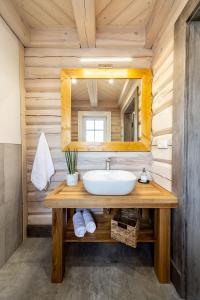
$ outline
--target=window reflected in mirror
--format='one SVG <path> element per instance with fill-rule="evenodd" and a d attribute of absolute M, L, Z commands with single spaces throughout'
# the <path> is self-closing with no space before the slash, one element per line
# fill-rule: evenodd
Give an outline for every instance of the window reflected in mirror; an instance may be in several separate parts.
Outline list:
<path fill-rule="evenodd" d="M 141 135 L 141 115 L 140 111 L 141 107 L 141 89 L 142 79 L 77 79 L 71 82 L 72 94 L 71 108 L 72 106 L 71 119 L 71 138 L 73 142 L 102 143 L 116 141 L 140 141 Z"/>

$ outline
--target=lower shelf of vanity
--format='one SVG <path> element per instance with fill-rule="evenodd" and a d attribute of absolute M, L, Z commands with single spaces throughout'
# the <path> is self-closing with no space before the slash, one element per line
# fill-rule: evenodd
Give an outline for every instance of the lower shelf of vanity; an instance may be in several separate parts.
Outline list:
<path fill-rule="evenodd" d="M 111 219 L 112 215 L 107 214 L 109 215 L 103 214 L 105 215 L 95 215 L 95 219 L 97 227 L 96 231 L 92 234 L 87 232 L 83 238 L 79 238 L 74 235 L 73 224 L 71 216 L 68 220 L 64 233 L 64 242 L 92 242 L 117 243 L 117 241 L 112 239 L 111 236 Z M 145 223 L 141 223 L 140 230 L 138 238 L 138 242 L 147 243 L 153 243 L 155 242 L 154 233 L 152 226 L 152 225 Z"/>

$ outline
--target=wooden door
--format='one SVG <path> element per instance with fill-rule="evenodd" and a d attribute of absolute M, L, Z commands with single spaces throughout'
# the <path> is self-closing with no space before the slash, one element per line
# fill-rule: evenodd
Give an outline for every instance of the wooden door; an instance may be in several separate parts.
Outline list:
<path fill-rule="evenodd" d="M 187 298 L 194 300 L 200 299 L 200 21 L 195 22 L 191 22 L 189 26 L 188 55 L 187 57 L 188 61 L 188 90 L 187 113 L 187 124 L 186 128 L 187 142 L 187 159 L 186 200 L 186 246 L 187 250 L 186 255 L 186 270 L 187 292 Z"/>

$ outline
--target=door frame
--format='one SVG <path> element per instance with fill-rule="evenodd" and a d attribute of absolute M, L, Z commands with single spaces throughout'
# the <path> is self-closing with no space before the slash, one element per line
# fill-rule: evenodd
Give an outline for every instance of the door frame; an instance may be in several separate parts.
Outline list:
<path fill-rule="evenodd" d="M 174 39 L 174 85 L 173 108 L 173 141 L 172 164 L 172 189 L 179 199 L 179 208 L 173 211 L 172 216 L 172 238 L 171 261 L 171 279 L 181 297 L 186 297 L 187 281 L 187 273 L 186 256 L 187 252 L 186 245 L 186 213 L 187 191 L 187 121 L 188 89 L 187 91 L 188 83 L 188 50 L 189 26 L 190 22 L 199 19 L 200 11 L 200 0 L 189 0 L 188 4 L 185 7 L 175 24 Z"/>

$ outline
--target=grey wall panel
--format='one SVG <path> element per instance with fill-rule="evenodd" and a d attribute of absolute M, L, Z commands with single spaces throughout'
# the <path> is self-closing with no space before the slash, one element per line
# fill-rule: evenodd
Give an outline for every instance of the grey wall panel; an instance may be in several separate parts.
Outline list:
<path fill-rule="evenodd" d="M 11 144 L 0 144 L 0 268 L 5 262 L 12 254 L 22 241 L 22 201 L 21 178 L 21 145 Z"/>

